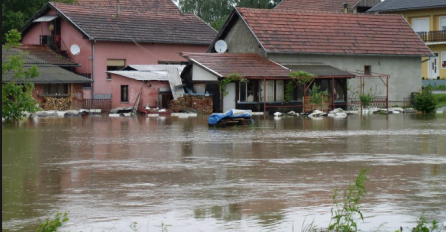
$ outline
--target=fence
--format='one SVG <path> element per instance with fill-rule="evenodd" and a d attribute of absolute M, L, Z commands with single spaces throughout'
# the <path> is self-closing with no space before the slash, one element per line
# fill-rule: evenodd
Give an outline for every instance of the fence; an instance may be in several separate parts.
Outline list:
<path fill-rule="evenodd" d="M 100 109 L 104 112 L 110 112 L 111 108 L 111 99 L 84 99 L 83 104 L 83 108 L 86 109 Z"/>

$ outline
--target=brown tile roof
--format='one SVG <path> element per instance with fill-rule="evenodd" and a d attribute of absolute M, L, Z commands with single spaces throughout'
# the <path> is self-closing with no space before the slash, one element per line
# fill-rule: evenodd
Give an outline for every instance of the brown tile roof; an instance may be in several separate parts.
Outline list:
<path fill-rule="evenodd" d="M 189 14 L 182 14 L 176 6 L 169 0 L 120 0 L 120 16 L 118 16 L 116 4 L 116 0 L 105 1 L 79 0 L 78 3 L 71 4 L 55 3 L 49 3 L 48 7 L 56 9 L 65 18 L 81 31 L 86 37 L 100 41 L 130 41 L 160 43 L 185 44 L 210 45 L 216 35 L 216 31 L 211 27 L 195 15 Z M 21 30 L 27 31 L 29 25 Z"/>
<path fill-rule="evenodd" d="M 70 59 L 60 55 L 53 51 L 52 49 L 47 46 L 35 45 L 24 45 L 20 46 L 21 50 L 29 53 L 29 54 L 39 58 L 46 61 L 47 62 L 54 65 L 63 67 L 70 66 L 80 66 L 79 64 Z"/>
<path fill-rule="evenodd" d="M 360 0 L 283 0 L 280 4 L 275 7 L 275 9 L 284 10 L 303 10 L 326 11 L 339 11 L 343 10 L 344 6 L 343 5 L 344 3 L 348 3 L 350 8 L 357 4 Z"/>
<path fill-rule="evenodd" d="M 262 57 L 256 54 L 248 53 L 181 53 L 182 56 L 206 69 L 222 78 L 234 73 L 236 73 L 247 78 L 264 77 L 289 77 L 291 71 L 276 63 Z"/>
<path fill-rule="evenodd" d="M 369 55 L 414 56 L 432 56 L 431 52 L 402 16 L 398 15 L 379 15 L 351 14 L 331 12 L 305 11 L 266 10 L 243 8 L 238 8 L 237 12 L 241 15 L 266 51 L 272 53 L 301 53 L 324 54 Z"/>

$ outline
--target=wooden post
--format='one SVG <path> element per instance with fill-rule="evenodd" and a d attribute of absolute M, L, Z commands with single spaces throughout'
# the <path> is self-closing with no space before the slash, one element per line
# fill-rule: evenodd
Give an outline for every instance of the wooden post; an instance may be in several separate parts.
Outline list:
<path fill-rule="evenodd" d="M 73 110 L 74 98 L 74 84 L 71 84 L 71 105 L 70 109 Z"/>
<path fill-rule="evenodd" d="M 263 84 L 264 86 L 263 91 L 264 99 L 263 97 L 264 103 L 264 117 L 266 121 L 267 112 L 266 107 L 267 104 L 266 103 L 266 78 L 264 78 L 264 82 Z"/>

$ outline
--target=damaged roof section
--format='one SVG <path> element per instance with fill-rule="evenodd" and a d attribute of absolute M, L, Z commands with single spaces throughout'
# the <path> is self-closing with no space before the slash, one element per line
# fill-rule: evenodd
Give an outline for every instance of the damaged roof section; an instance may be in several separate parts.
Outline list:
<path fill-rule="evenodd" d="M 221 78 L 231 75 L 236 73 L 246 78 L 273 77 L 283 78 L 284 77 L 289 77 L 290 73 L 290 70 L 279 64 L 262 57 L 256 54 L 250 53 L 182 53 L 181 55 L 187 59 Z"/>
<path fill-rule="evenodd" d="M 169 82 L 174 99 L 176 99 L 183 96 L 185 92 L 184 91 L 182 80 L 180 75 L 183 70 L 185 66 L 181 65 L 130 65 L 120 71 L 108 71 L 107 73 L 121 76 L 127 78 L 140 81 L 165 81 Z"/>

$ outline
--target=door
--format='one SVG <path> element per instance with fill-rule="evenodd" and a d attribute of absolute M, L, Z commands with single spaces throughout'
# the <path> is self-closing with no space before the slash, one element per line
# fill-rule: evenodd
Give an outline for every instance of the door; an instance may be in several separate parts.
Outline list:
<path fill-rule="evenodd" d="M 229 83 L 226 90 L 228 93 L 228 95 L 223 97 L 223 112 L 226 112 L 232 109 L 235 109 L 236 107 L 236 84 L 234 83 Z"/>
<path fill-rule="evenodd" d="M 437 79 L 437 78 L 439 75 L 439 53 L 433 53 L 434 55 L 434 57 L 430 57 L 429 64 L 429 68 L 428 66 L 429 72 L 429 79 Z"/>

